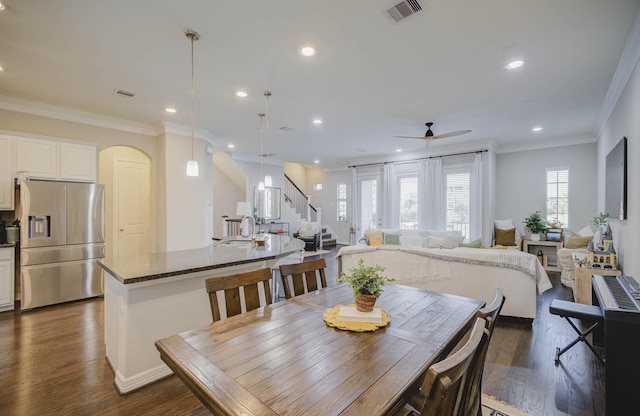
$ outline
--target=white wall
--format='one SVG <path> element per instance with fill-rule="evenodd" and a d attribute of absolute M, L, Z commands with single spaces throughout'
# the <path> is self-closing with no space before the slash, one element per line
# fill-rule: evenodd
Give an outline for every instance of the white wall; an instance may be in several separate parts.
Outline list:
<path fill-rule="evenodd" d="M 599 140 L 597 149 L 598 195 L 598 211 L 604 211 L 605 201 L 605 171 L 606 155 L 623 136 L 627 136 L 627 167 L 628 171 L 627 220 L 610 220 L 614 241 L 614 246 L 618 254 L 620 264 L 624 273 L 640 281 L 640 259 L 637 255 L 640 251 L 640 163 L 640 119 L 638 115 L 640 111 L 640 70 L 636 64 L 635 68 L 614 110 L 606 124 Z"/>
<path fill-rule="evenodd" d="M 222 215 L 226 215 L 230 218 L 236 218 L 237 202 L 244 201 L 246 196 L 246 180 L 243 172 L 237 172 L 241 169 L 228 169 L 230 157 L 223 152 L 216 152 L 214 156 L 213 177 L 214 200 L 213 217 L 213 232 L 215 237 L 223 237 Z M 243 177 L 241 183 L 243 184 L 242 189 L 235 184 L 239 182 L 237 176 L 241 176 Z M 219 163 L 219 159 L 224 159 L 225 163 Z M 230 178 L 229 175 L 236 176 L 235 178 Z"/>
<path fill-rule="evenodd" d="M 349 244 L 349 222 L 338 222 L 336 202 L 337 196 L 337 184 L 342 183 L 347 183 L 347 196 L 351 195 L 351 170 L 326 171 L 322 168 L 317 168 L 307 168 L 307 182 L 305 186 L 307 194 L 311 196 L 311 203 L 314 207 L 322 209 L 322 223 L 332 229 L 337 235 L 337 242 L 340 244 Z M 319 191 L 314 190 L 313 185 L 317 183 L 322 183 L 323 189 Z M 351 202 L 347 201 L 348 210 Z"/>
<path fill-rule="evenodd" d="M 500 154 L 496 155 L 496 180 L 495 219 L 511 218 L 518 229 L 524 233 L 523 219 L 536 210 L 545 212 L 546 188 L 545 168 L 568 167 L 570 171 L 569 196 L 569 223 L 563 226 L 577 231 L 589 223 L 598 213 L 597 202 L 596 143 L 589 143 L 541 150 L 535 150 Z"/>
<path fill-rule="evenodd" d="M 186 165 L 191 156 L 191 139 L 174 134 L 166 133 L 160 138 L 164 143 L 165 152 L 163 156 L 165 191 L 166 216 L 164 225 L 166 229 L 166 250 L 171 251 L 198 248 L 211 244 L 213 235 L 213 215 L 212 158 L 206 153 L 204 144 L 202 140 L 196 139 L 194 145 L 194 157 L 199 167 L 199 177 L 186 177 Z"/>

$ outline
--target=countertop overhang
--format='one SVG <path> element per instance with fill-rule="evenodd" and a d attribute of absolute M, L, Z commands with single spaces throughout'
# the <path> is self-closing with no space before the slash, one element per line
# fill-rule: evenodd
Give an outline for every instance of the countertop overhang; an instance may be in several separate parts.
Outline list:
<path fill-rule="evenodd" d="M 107 272 L 121 283 L 126 285 L 141 282 L 199 272 L 249 263 L 270 260 L 288 255 L 305 248 L 305 244 L 302 240 L 282 235 L 270 235 L 265 244 L 261 246 L 253 245 L 249 247 L 230 245 L 223 245 L 219 242 L 202 248 L 160 253 L 152 253 L 134 257 L 118 258 L 109 257 L 98 260 L 98 264 Z"/>

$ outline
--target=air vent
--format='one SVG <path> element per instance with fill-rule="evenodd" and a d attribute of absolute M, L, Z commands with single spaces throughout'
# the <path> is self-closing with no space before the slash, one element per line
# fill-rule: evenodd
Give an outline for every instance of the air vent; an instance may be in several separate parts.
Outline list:
<path fill-rule="evenodd" d="M 409 16 L 410 16 L 422 10 L 421 6 L 417 0 L 406 0 L 396 4 L 392 7 L 387 10 L 388 15 L 396 22 L 398 22 Z"/>
<path fill-rule="evenodd" d="M 135 93 L 119 89 L 114 90 L 114 94 L 124 97 L 132 99 L 134 98 L 136 94 Z"/>
<path fill-rule="evenodd" d="M 281 127 L 278 129 L 285 132 L 289 132 L 294 130 L 293 128 L 285 126 Z"/>

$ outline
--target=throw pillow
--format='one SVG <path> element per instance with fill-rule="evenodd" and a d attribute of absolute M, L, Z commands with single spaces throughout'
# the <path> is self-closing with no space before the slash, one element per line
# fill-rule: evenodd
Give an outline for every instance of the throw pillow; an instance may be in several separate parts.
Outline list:
<path fill-rule="evenodd" d="M 572 233 L 569 238 L 567 242 L 566 248 L 570 249 L 574 249 L 587 248 L 588 245 L 591 240 L 592 242 L 592 237 L 590 236 L 581 237 L 575 233 Z"/>
<path fill-rule="evenodd" d="M 591 225 L 587 225 L 579 231 L 576 234 L 581 237 L 594 236 L 594 231 Z"/>
<path fill-rule="evenodd" d="M 448 236 L 444 237 L 444 240 L 440 247 L 443 248 L 450 249 L 457 248 L 464 239 L 466 237 L 459 235 L 461 236 Z"/>
<path fill-rule="evenodd" d="M 513 245 L 517 245 L 521 240 L 523 236 L 520 232 L 515 226 L 512 219 L 506 219 L 504 220 L 495 220 L 494 223 L 494 229 L 498 228 L 502 230 L 509 230 L 513 228 L 515 228 L 515 244 Z"/>
<path fill-rule="evenodd" d="M 383 243 L 386 245 L 399 245 L 400 243 L 400 236 L 396 234 L 383 233 Z"/>
<path fill-rule="evenodd" d="M 459 247 L 478 248 L 481 248 L 482 243 L 481 238 L 479 238 L 475 240 L 468 243 L 461 243 L 460 242 Z"/>
<path fill-rule="evenodd" d="M 495 245 L 510 246 L 515 246 L 516 244 L 515 237 L 515 233 L 516 229 L 514 228 L 509 229 L 505 230 L 496 227 L 494 228 L 495 238 Z"/>
<path fill-rule="evenodd" d="M 369 240 L 369 245 L 374 246 L 378 246 L 383 245 L 384 240 L 383 239 L 383 232 L 378 230 L 371 230 L 364 233 L 364 234 Z"/>
<path fill-rule="evenodd" d="M 430 248 L 439 248 L 443 245 L 445 241 L 445 237 L 439 237 L 431 236 L 426 239 L 423 240 L 423 247 Z"/>
<path fill-rule="evenodd" d="M 399 239 L 400 243 L 401 246 L 405 246 L 422 247 L 423 245 L 423 240 L 426 240 L 426 238 L 414 237 L 409 236 L 401 235 Z"/>

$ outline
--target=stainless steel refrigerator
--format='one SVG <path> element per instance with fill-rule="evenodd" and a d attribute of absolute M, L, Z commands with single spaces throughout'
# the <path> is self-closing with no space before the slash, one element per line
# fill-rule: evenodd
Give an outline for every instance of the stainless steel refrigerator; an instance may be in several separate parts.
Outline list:
<path fill-rule="evenodd" d="M 95 261 L 105 256 L 104 227 L 104 185 L 83 183 L 76 183 L 27 180 L 20 184 L 21 220 L 20 262 L 21 266 L 21 309 L 28 309 L 70 301 L 103 295 L 102 270 Z"/>

